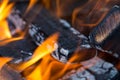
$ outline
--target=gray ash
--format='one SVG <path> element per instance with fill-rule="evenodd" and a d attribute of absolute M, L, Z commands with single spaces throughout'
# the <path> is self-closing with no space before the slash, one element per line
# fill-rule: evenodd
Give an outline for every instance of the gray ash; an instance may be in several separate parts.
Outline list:
<path fill-rule="evenodd" d="M 58 80 L 110 80 L 114 77 L 115 77 L 117 73 L 118 75 L 118 72 L 111 63 L 109 63 L 97 57 L 94 58 L 88 61 L 81 63 L 83 66 L 84 67 L 81 67 L 76 70 L 72 70 L 70 71 L 65 75 L 61 78 Z M 87 68 L 86 66 L 92 65 L 91 64 L 93 65 Z M 114 80 L 116 80 L 115 78 Z"/>

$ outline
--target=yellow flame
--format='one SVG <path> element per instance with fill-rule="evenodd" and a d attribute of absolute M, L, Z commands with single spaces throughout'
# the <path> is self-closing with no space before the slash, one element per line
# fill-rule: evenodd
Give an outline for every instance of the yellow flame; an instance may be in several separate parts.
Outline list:
<path fill-rule="evenodd" d="M 4 57 L 0 57 L 0 69 L 8 62 L 12 60 L 12 58 Z"/>
<path fill-rule="evenodd" d="M 26 77 L 27 79 L 28 80 L 43 80 L 41 74 L 42 76 L 41 72 L 41 68 L 42 67 L 38 66 L 37 67 L 30 75 Z"/>
<path fill-rule="evenodd" d="M 57 46 L 56 48 L 56 43 L 58 38 L 58 34 L 57 33 L 51 36 L 42 43 L 35 51 L 32 57 L 32 59 L 27 62 L 23 63 L 22 65 L 17 68 L 22 71 L 23 70 L 35 63 L 39 60 L 45 56 L 49 54 L 55 50 L 56 50 Z"/>
<path fill-rule="evenodd" d="M 3 39 L 11 38 L 11 35 L 10 30 L 9 30 L 7 21 L 3 20 L 5 21 L 0 21 L 0 40 L 5 40 Z"/>
<path fill-rule="evenodd" d="M 50 55 L 46 55 L 48 56 L 43 57 L 42 61 L 40 63 L 32 72 L 32 73 L 29 74 L 28 72 L 28 74 L 30 75 L 26 76 L 27 80 L 38 80 L 36 79 L 41 80 L 56 80 L 62 76 L 68 71 L 72 69 L 76 69 L 76 68 L 81 66 L 81 64 L 73 64 L 69 63 L 65 64 L 57 61 L 53 59 Z M 71 61 L 74 59 L 70 60 Z"/>
<path fill-rule="evenodd" d="M 0 40 L 1 40 L 5 39 L 10 38 L 12 37 L 9 29 L 8 24 L 6 20 L 6 19 L 8 16 L 14 4 L 13 3 L 9 3 L 9 0 L 3 0 L 0 6 Z"/>

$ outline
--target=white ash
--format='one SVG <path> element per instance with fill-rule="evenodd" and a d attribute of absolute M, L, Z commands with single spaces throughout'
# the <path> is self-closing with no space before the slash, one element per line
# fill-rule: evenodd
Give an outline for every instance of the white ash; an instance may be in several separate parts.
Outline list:
<path fill-rule="evenodd" d="M 116 53 L 114 53 L 113 56 L 117 58 L 119 58 L 119 55 Z"/>
<path fill-rule="evenodd" d="M 89 39 L 87 37 L 81 34 L 82 35 L 78 35 L 79 38 Z"/>
<path fill-rule="evenodd" d="M 20 59 L 15 59 L 11 61 L 11 63 L 18 64 L 24 61 L 23 60 L 22 58 L 18 58 Z"/>
<path fill-rule="evenodd" d="M 78 37 L 85 39 L 87 39 L 87 37 L 79 32 L 79 31 L 72 27 L 71 26 L 66 20 L 62 19 L 60 19 L 60 21 L 65 27 L 70 29 L 74 34 L 78 35 Z"/>
<path fill-rule="evenodd" d="M 60 22 L 64 25 L 69 28 L 70 27 L 72 26 L 65 20 L 64 19 L 60 19 Z"/>
<path fill-rule="evenodd" d="M 32 53 L 31 52 L 27 52 L 22 50 L 20 52 L 30 56 L 32 56 Z"/>
<path fill-rule="evenodd" d="M 81 47 L 86 48 L 91 48 L 91 45 L 87 44 L 83 44 L 82 46 L 81 44 Z"/>
<path fill-rule="evenodd" d="M 59 48 L 61 49 L 56 49 L 52 55 L 55 59 L 64 63 L 66 63 L 68 61 L 67 58 L 68 60 L 67 56 L 69 55 L 69 50 L 63 49 L 65 48 Z M 62 54 L 62 55 L 61 56 L 61 54 Z"/>
<path fill-rule="evenodd" d="M 70 29 L 73 33 L 74 34 L 78 36 L 80 38 L 85 39 L 89 39 L 84 35 L 82 34 L 74 28 L 70 27 Z"/>
<path fill-rule="evenodd" d="M 30 26 L 29 33 L 37 45 L 40 45 L 45 39 L 45 34 L 38 32 L 40 29 L 34 25 L 33 24 Z"/>
<path fill-rule="evenodd" d="M 68 56 L 69 52 L 70 51 L 63 48 L 61 48 L 60 51 L 62 53 L 66 56 Z"/>
<path fill-rule="evenodd" d="M 88 61 L 81 63 L 82 65 L 83 63 L 83 67 L 78 68 L 80 69 L 74 70 L 76 72 L 72 73 L 74 71 L 71 71 L 69 72 L 60 79 L 58 80 L 111 80 L 114 76 L 115 78 L 115 75 L 119 72 L 117 70 L 112 64 L 105 61 L 97 57 L 94 58 Z M 87 66 L 89 67 L 86 67 Z"/>
<path fill-rule="evenodd" d="M 32 52 L 27 52 L 22 50 L 20 51 L 21 57 L 19 58 L 15 58 L 11 61 L 9 62 L 13 64 L 18 64 L 22 62 L 24 62 L 30 60 L 32 56 Z"/>

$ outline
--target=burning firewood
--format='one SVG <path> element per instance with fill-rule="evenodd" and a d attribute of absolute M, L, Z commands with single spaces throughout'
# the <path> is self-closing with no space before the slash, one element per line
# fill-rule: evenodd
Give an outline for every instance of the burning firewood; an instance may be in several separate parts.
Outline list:
<path fill-rule="evenodd" d="M 4 80 L 16 80 L 16 77 L 22 80 L 24 76 L 27 80 L 41 80 L 80 80 L 78 79 L 85 80 L 108 80 L 108 79 L 112 80 L 116 75 L 119 76 L 118 70 L 113 66 L 119 63 L 119 57 L 114 56 L 118 54 L 119 48 L 117 45 L 116 49 L 110 48 L 105 49 L 106 47 L 107 46 L 102 43 L 107 42 L 111 42 L 106 38 L 111 38 L 111 34 L 113 37 L 118 31 L 119 26 L 116 25 L 116 23 L 119 23 L 119 18 L 117 21 L 114 16 L 118 16 L 119 11 L 119 7 L 114 7 L 110 12 L 106 18 L 95 28 L 93 30 L 90 34 L 89 38 L 88 38 L 75 29 L 71 27 L 69 23 L 66 21 L 58 18 L 49 13 L 45 8 L 38 5 L 36 6 L 31 10 L 29 10 L 28 14 L 23 16 L 19 16 L 25 11 L 23 11 L 31 8 L 25 8 L 26 4 L 17 4 L 15 9 L 8 18 L 8 21 L 11 29 L 11 33 L 13 37 L 16 37 L 16 33 L 19 33 L 19 32 L 24 30 L 26 24 L 30 26 L 29 27 L 27 26 L 28 31 L 24 38 L 10 42 L 0 46 L 0 55 L 14 57 L 15 59 L 9 63 L 8 63 L 4 66 L 0 72 L 0 77 Z M 113 24 L 109 25 L 108 29 L 109 33 L 107 33 L 106 28 L 109 23 L 115 20 L 115 24 Z M 104 58 L 105 57 L 106 58 L 115 59 L 115 61 L 111 62 L 112 61 L 106 62 Z M 99 36 L 103 36 L 105 37 L 100 40 L 95 37 Z M 115 51 L 117 53 L 114 55 L 108 55 L 110 52 L 114 54 Z M 59 31 L 59 38 L 55 33 Z M 18 10 L 19 8 L 20 13 L 16 13 L 16 9 Z M 113 44 L 115 43 L 116 44 L 114 40 L 112 40 Z M 17 32 L 16 31 L 16 29 L 21 30 Z M 108 36 L 104 36 L 104 33 L 108 34 L 106 35 Z M 114 39 L 119 41 L 119 38 Z M 54 35 L 50 37 L 48 36 L 53 35 L 51 34 L 55 34 Z M 103 59 L 99 59 L 98 57 L 102 58 Z M 113 33 L 111 29 L 115 30 L 113 31 Z M 58 38 L 58 42 L 57 44 L 57 40 Z M 36 50 L 35 48 L 38 46 Z M 21 77 L 20 73 L 21 75 L 22 73 L 22 77 Z M 97 48 L 100 47 L 101 49 Z M 104 77 L 100 77 L 103 76 L 104 74 Z"/>
<path fill-rule="evenodd" d="M 44 41 L 46 37 L 56 32 L 59 32 L 60 34 L 59 41 L 58 39 L 58 44 L 59 48 L 56 50 L 52 56 L 53 56 L 57 59 L 63 62 L 66 62 L 72 54 L 77 48 L 78 46 L 79 50 L 83 48 L 82 46 L 88 46 L 89 48 L 89 44 L 84 45 L 86 44 L 83 43 L 87 43 L 87 38 L 82 34 L 78 32 L 78 31 L 71 27 L 69 25 L 66 21 L 62 20 L 60 21 L 51 15 L 50 15 L 48 11 L 43 8 L 42 8 L 40 12 L 37 16 L 37 17 L 33 23 L 35 25 L 31 25 L 29 32 L 35 43 L 38 45 Z M 90 54 L 88 59 L 94 56 L 95 53 L 93 51 L 93 55 L 92 53 L 90 57 Z M 40 20 L 41 18 L 41 20 L 38 21 L 38 16 Z M 81 54 L 83 53 L 79 54 L 79 55 L 83 55 Z M 87 48 L 86 49 L 87 51 Z"/>
<path fill-rule="evenodd" d="M 100 50 L 104 50 L 102 51 L 107 52 L 118 58 L 120 58 L 119 56 L 120 56 L 119 52 L 120 50 L 119 39 L 120 41 L 119 37 L 119 33 L 120 21 L 120 10 L 119 6 L 114 6 L 109 12 L 107 15 L 99 25 L 95 28 L 94 28 L 90 34 L 89 39 L 90 37 L 90 42 L 92 46 Z M 116 54 L 113 54 L 114 53 Z"/>

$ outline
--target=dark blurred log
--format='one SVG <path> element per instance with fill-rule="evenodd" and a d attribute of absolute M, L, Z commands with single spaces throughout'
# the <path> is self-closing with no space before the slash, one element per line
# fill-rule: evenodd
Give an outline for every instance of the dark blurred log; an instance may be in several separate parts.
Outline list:
<path fill-rule="evenodd" d="M 79 0 L 70 0 L 72 1 L 68 0 L 53 0 L 55 1 L 47 0 L 42 0 L 47 2 L 45 4 L 47 5 L 45 5 L 49 11 L 51 11 L 54 15 L 56 13 L 57 16 L 63 19 L 65 19 L 70 22 L 72 22 L 72 14 L 74 10 L 78 7 L 80 7 L 84 5 L 88 0 L 83 0 L 85 1 L 81 0 L 83 1 Z M 70 5 L 65 5 L 68 4 Z"/>
<path fill-rule="evenodd" d="M 12 68 L 10 66 L 6 65 L 0 70 L 0 80 L 24 80 L 20 74 Z"/>
<path fill-rule="evenodd" d="M 120 42 L 120 36 L 119 38 L 120 34 L 120 31 L 119 33 L 120 27 L 120 10 L 119 6 L 114 6 L 109 12 L 107 15 L 97 27 L 93 29 L 91 33 L 90 34 L 89 38 L 90 38 L 91 45 L 96 48 L 104 51 L 110 53 L 114 55 L 114 53 L 116 53 L 119 59 L 120 57 L 120 44 L 119 40 Z"/>
<path fill-rule="evenodd" d="M 111 8 L 115 5 L 118 4 L 119 6 L 120 2 L 119 0 L 113 0 L 115 1 L 111 0 L 107 1 L 109 0 L 89 0 L 84 6 L 76 8 L 73 12 L 73 19 L 72 17 L 73 26 L 82 33 L 88 36 L 90 32 L 91 32 L 93 28 L 97 26 L 103 19 Z"/>

